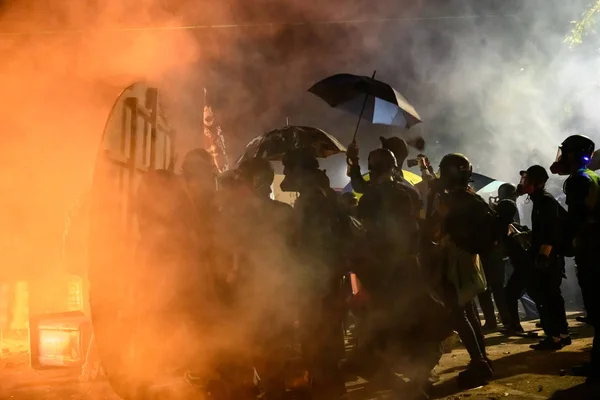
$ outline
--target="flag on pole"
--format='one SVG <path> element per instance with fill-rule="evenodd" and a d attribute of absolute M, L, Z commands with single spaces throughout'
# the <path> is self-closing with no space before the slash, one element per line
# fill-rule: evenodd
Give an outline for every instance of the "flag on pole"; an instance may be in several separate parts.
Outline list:
<path fill-rule="evenodd" d="M 207 90 L 205 87 L 204 92 L 204 148 L 212 155 L 215 165 L 221 173 L 229 168 L 229 162 L 226 149 L 225 142 L 221 127 L 217 125 L 215 127 L 215 120 L 212 108 L 207 99 Z"/>

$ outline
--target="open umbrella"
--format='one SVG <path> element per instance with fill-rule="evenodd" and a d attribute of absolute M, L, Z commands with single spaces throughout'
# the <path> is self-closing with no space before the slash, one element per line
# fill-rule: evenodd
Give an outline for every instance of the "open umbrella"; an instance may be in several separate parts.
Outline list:
<path fill-rule="evenodd" d="M 362 117 L 375 124 L 394 125 L 404 126 L 408 128 L 422 121 L 415 109 L 398 91 L 388 84 L 374 79 L 375 73 L 371 77 L 348 74 L 343 73 L 331 76 L 314 84 L 308 91 L 316 95 L 328 103 L 331 107 L 340 108 L 355 115 L 359 116 L 359 124 Z M 358 124 L 355 134 L 358 130 Z"/>
<path fill-rule="evenodd" d="M 245 159 L 256 158 L 262 158 L 271 161 L 281 161 L 286 152 L 293 149 L 297 149 L 306 148 L 314 150 L 316 157 L 322 158 L 326 158 L 333 155 L 346 152 L 346 148 L 332 135 L 318 128 L 301 126 L 285 126 L 285 127 L 273 130 L 257 137 L 251 140 L 247 145 L 243 154 L 238 160 L 238 164 Z"/>
<path fill-rule="evenodd" d="M 498 181 L 492 181 L 492 182 L 488 184 L 482 188 L 476 191 L 478 192 L 476 193 L 483 197 L 488 196 L 495 195 L 497 192 L 500 186 L 506 182 Z"/>
<path fill-rule="evenodd" d="M 470 187 L 477 192 L 478 192 L 485 187 L 491 183 L 496 181 L 496 179 L 477 173 L 473 173 L 471 179 Z"/>

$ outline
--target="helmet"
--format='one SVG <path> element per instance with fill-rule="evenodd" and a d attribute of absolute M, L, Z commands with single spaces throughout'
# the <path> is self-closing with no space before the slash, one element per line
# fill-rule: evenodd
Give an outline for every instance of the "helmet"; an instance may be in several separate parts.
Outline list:
<path fill-rule="evenodd" d="M 380 137 L 380 139 L 383 148 L 391 151 L 394 155 L 396 159 L 397 163 L 402 164 L 407 157 L 409 153 L 408 149 L 407 144 L 404 140 L 398 137 L 392 137 L 388 138 Z"/>
<path fill-rule="evenodd" d="M 274 179 L 274 170 L 269 161 L 261 158 L 254 158 L 242 161 L 238 167 L 238 170 L 242 179 L 254 188 L 259 188 L 270 187 Z"/>
<path fill-rule="evenodd" d="M 468 159 L 464 155 L 457 153 L 451 153 L 443 157 L 439 166 L 439 170 L 440 178 L 446 187 L 456 185 L 467 185 L 472 175 L 472 165 Z"/>
<path fill-rule="evenodd" d="M 389 172 L 394 169 L 397 165 L 396 158 L 390 149 L 384 148 L 380 148 L 370 152 L 368 159 L 368 168 L 371 173 L 379 174 L 383 174 Z"/>
<path fill-rule="evenodd" d="M 586 155 L 591 155 L 594 151 L 595 147 L 595 143 L 591 139 L 586 136 L 580 135 L 572 135 L 563 141 L 560 147 L 562 153 L 572 153 Z"/>
<path fill-rule="evenodd" d="M 584 167 L 589 163 L 595 148 L 595 143 L 588 137 L 581 135 L 572 135 L 565 139 L 559 147 L 555 161 L 550 168 L 552 174 L 567 175 L 577 169 Z"/>
<path fill-rule="evenodd" d="M 508 183 L 503 183 L 498 189 L 498 200 L 500 201 L 505 199 L 509 199 L 515 197 L 517 189 L 515 185 Z"/>

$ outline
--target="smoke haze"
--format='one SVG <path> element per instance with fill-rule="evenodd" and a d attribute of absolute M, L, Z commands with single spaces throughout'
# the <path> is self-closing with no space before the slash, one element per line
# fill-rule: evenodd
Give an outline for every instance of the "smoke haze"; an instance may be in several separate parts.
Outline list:
<path fill-rule="evenodd" d="M 78 197 L 89 189 L 93 165 L 108 112 L 121 89 L 135 81 L 147 81 L 161 90 L 168 118 L 183 139 L 201 134 L 203 87 L 209 87 L 217 122 L 222 126 L 231 155 L 236 158 L 250 138 L 284 124 L 287 116 L 292 124 L 319 126 L 348 144 L 356 124 L 356 118 L 335 110 L 305 91 L 316 81 L 334 73 L 345 72 L 369 75 L 376 69 L 378 78 L 393 85 L 413 103 L 426 123 L 416 129 L 428 142 L 427 153 L 435 165 L 446 152 L 466 153 L 480 173 L 515 182 L 519 170 L 535 162 L 549 167 L 558 145 L 569 129 L 567 107 L 581 90 L 597 80 L 597 55 L 586 48 L 572 51 L 562 40 L 583 10 L 584 1 L 397 1 L 387 0 L 365 1 L 190 1 L 140 0 L 136 2 L 114 1 L 27 1 L 0 2 L 0 84 L 4 94 L 0 114 L 3 125 L 0 150 L 3 162 L 0 180 L 3 196 L 0 202 L 4 244 L 19 239 L 21 248 L 4 251 L 0 277 L 26 279 L 60 270 L 60 240 L 66 216 Z M 571 108 L 575 118 L 592 138 L 599 139 L 596 132 L 598 95 L 591 91 Z M 379 135 L 407 134 L 395 128 L 375 127 L 363 121 L 358 137 L 363 153 L 379 145 Z M 344 163 L 340 158 L 323 162 L 335 187 L 345 186 Z M 197 29 L 167 29 L 168 27 L 202 25 Z M 233 25 L 241 26 L 209 28 L 205 25 Z M 165 28 L 146 31 L 144 27 Z"/>

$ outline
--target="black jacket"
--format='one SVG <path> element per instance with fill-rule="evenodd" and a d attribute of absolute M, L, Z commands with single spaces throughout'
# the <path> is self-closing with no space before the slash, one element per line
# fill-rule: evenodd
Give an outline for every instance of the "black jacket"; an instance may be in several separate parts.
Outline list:
<path fill-rule="evenodd" d="M 423 204 L 420 193 L 414 186 L 404 179 L 402 169 L 396 168 L 393 172 L 393 180 L 405 186 L 409 190 L 408 194 L 410 195 L 413 206 L 420 210 Z M 360 166 L 356 165 L 352 165 L 350 168 L 350 175 L 352 188 L 357 193 L 365 194 L 371 182 L 365 180 L 361 172 Z"/>
<path fill-rule="evenodd" d="M 552 246 L 552 251 L 551 255 L 556 255 L 561 243 L 560 239 L 562 226 L 561 219 L 562 214 L 566 212 L 552 195 L 544 190 L 538 190 L 529 197 L 533 203 L 532 213 L 531 217 L 532 223 L 532 246 L 531 251 L 534 256 L 538 254 L 542 245 L 548 245 Z"/>

